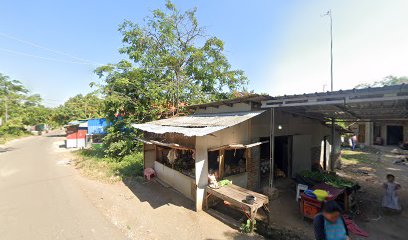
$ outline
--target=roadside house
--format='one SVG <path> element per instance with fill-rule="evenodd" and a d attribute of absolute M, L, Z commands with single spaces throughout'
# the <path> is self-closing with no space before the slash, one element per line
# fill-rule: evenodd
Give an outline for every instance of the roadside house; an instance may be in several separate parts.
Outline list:
<path fill-rule="evenodd" d="M 360 123 L 356 123 L 351 126 L 351 128 L 356 135 L 359 143 L 367 146 L 378 145 L 399 145 L 403 143 L 408 143 L 408 119 L 399 119 L 401 120 L 387 121 L 380 121 Z"/>
<path fill-rule="evenodd" d="M 171 118 L 140 124 L 133 124 L 134 127 L 144 132 L 144 139 L 138 139 L 144 143 L 144 168 L 155 168 L 158 179 L 174 188 L 188 198 L 195 202 L 197 211 L 202 210 L 205 196 L 205 189 L 208 184 L 208 173 L 211 168 L 219 179 L 230 179 L 235 185 L 259 192 L 265 186 L 271 186 L 274 178 L 270 178 L 270 162 L 272 162 L 274 176 L 279 172 L 280 177 L 291 178 L 303 170 L 311 170 L 313 166 L 317 167 L 325 165 L 323 159 L 328 164 L 330 153 L 330 141 L 335 140 L 334 156 L 338 156 L 340 149 L 339 133 L 335 130 L 335 137 L 331 137 L 333 130 L 322 121 L 287 112 L 271 109 L 261 109 L 262 102 L 271 98 L 267 96 L 254 94 L 230 100 L 209 103 L 189 107 L 195 112 L 191 115 Z M 271 159 L 271 152 L 275 153 Z M 273 135 L 273 141 L 270 140 Z"/>

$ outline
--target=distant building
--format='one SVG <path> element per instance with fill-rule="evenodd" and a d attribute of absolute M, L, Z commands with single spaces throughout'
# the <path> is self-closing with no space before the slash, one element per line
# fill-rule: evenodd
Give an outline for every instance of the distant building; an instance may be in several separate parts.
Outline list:
<path fill-rule="evenodd" d="M 86 147 L 86 136 L 87 132 L 88 124 L 87 120 L 77 120 L 79 121 L 75 121 L 71 122 L 64 126 L 66 130 L 66 148 L 82 148 Z"/>

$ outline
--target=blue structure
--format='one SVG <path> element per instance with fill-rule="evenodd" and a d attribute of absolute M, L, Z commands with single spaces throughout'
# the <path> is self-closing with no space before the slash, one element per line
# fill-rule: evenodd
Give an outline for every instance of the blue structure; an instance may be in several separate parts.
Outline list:
<path fill-rule="evenodd" d="M 88 135 L 101 134 L 106 134 L 106 130 L 105 129 L 108 125 L 106 118 L 101 118 L 97 119 L 89 119 L 88 122 Z"/>

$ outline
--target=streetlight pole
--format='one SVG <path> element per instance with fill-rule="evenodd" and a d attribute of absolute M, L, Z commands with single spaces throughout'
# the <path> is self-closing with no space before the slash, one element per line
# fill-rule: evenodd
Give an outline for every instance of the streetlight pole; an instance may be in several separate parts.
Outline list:
<path fill-rule="evenodd" d="M 332 14 L 330 9 L 328 12 L 328 13 L 330 17 L 330 40 L 331 38 L 330 44 L 330 48 L 331 64 L 331 91 L 335 90 L 334 89 L 333 82 L 333 35 L 332 18 Z"/>
<path fill-rule="evenodd" d="M 329 16 L 330 18 L 330 73 L 331 87 L 331 91 L 332 93 L 334 89 L 333 76 L 333 24 L 332 15 L 331 8 L 328 12 L 322 16 Z M 333 116 L 331 119 L 331 141 L 332 145 L 330 163 L 329 167 L 330 171 L 333 171 L 335 154 L 334 148 L 335 146 L 335 119 Z"/>
<path fill-rule="evenodd" d="M 331 91 L 335 90 L 334 89 L 333 76 L 333 25 L 332 14 L 331 10 L 329 10 L 323 15 L 321 16 L 329 16 L 330 18 L 330 63 L 331 85 Z"/>

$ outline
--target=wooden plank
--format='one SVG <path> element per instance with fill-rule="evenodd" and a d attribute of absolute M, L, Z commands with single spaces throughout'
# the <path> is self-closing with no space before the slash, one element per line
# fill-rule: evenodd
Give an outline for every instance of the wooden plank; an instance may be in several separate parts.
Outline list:
<path fill-rule="evenodd" d="M 223 179 L 224 173 L 224 169 L 225 167 L 224 162 L 224 158 L 225 150 L 223 149 L 222 148 L 219 152 L 219 179 Z"/>
<path fill-rule="evenodd" d="M 209 191 L 208 192 L 212 195 L 216 197 L 226 201 L 232 204 L 237 206 L 242 207 L 246 210 L 251 211 L 253 207 L 253 206 L 247 204 L 243 202 L 242 202 L 241 198 L 239 201 L 238 198 L 236 196 L 232 196 L 232 194 L 228 194 L 217 191 L 212 191 L 212 190 L 216 190 L 215 189 L 211 189 L 211 191 Z M 208 188 L 206 189 L 208 190 Z"/>
<path fill-rule="evenodd" d="M 241 149 L 245 148 L 245 145 L 241 144 L 228 144 L 230 145 L 225 145 L 217 147 L 207 149 L 209 150 L 207 151 L 217 151 L 222 149 L 226 150 L 231 149 Z"/>
<path fill-rule="evenodd" d="M 262 207 L 264 205 L 268 204 L 269 200 L 267 196 L 248 190 L 232 184 L 229 184 L 218 189 L 214 189 L 207 187 L 207 192 L 219 198 L 241 207 L 241 206 L 246 208 L 248 210 L 252 211 L 255 209 Z M 245 200 L 247 195 L 252 195 L 256 197 L 257 198 L 254 204 L 248 204 L 242 201 Z"/>
<path fill-rule="evenodd" d="M 142 143 L 150 145 L 153 144 L 153 143 L 148 140 L 147 140 L 140 138 L 135 138 L 136 140 L 142 142 Z"/>
<path fill-rule="evenodd" d="M 230 144 L 217 147 L 207 149 L 209 150 L 207 151 L 212 151 L 223 150 L 240 149 L 250 148 L 266 143 L 270 142 L 269 141 L 268 139 L 267 141 L 255 142 L 256 143 L 246 144 Z"/>
<path fill-rule="evenodd" d="M 229 185 L 227 185 L 234 189 L 243 193 L 245 193 L 245 196 L 249 195 L 253 195 L 254 196 L 258 199 L 263 201 L 265 205 L 269 203 L 269 198 L 265 195 L 249 190 L 238 186 L 236 185 L 231 184 L 231 186 Z"/>
<path fill-rule="evenodd" d="M 161 146 L 163 146 L 176 149 L 185 150 L 193 150 L 195 149 L 191 148 L 179 145 L 180 144 L 172 143 L 165 143 L 153 140 L 150 140 L 151 143 Z"/>
<path fill-rule="evenodd" d="M 267 141 L 263 141 L 250 144 L 246 145 L 245 144 L 245 148 L 251 148 L 265 143 L 269 143 L 269 140 L 265 140 Z"/>

